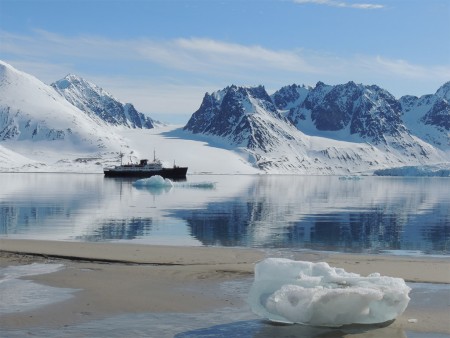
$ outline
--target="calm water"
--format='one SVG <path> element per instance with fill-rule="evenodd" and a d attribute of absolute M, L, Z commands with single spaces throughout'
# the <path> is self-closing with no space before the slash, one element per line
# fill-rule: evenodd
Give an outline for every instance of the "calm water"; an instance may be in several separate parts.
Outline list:
<path fill-rule="evenodd" d="M 450 254 L 450 178 L 410 178 L 364 177 L 359 180 L 346 180 L 331 176 L 218 176 L 210 175 L 188 176 L 187 182 L 177 184 L 173 187 L 161 189 L 134 187 L 131 180 L 111 179 L 98 175 L 72 174 L 18 174 L 2 173 L 0 177 L 0 237 L 86 241 L 116 241 L 120 240 L 156 244 L 230 246 L 273 248 L 330 250 L 345 252 L 371 252 L 392 251 L 400 253 Z M 215 182 L 215 188 L 195 188 L 188 186 L 196 182 Z"/>

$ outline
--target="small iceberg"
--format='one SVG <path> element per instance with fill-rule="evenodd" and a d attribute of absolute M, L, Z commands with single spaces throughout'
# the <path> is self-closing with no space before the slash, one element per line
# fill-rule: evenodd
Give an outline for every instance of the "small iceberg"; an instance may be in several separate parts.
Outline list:
<path fill-rule="evenodd" d="M 352 324 L 373 324 L 391 321 L 404 312 L 410 300 L 409 295 L 410 289 L 401 278 L 386 277 L 376 273 L 364 277 L 354 273 L 349 273 L 342 269 L 331 267 L 326 262 L 316 263 L 277 258 L 268 258 L 256 264 L 255 269 L 255 279 L 249 294 L 248 301 L 254 313 L 273 322 L 296 323 L 316 326 L 335 327 Z"/>
<path fill-rule="evenodd" d="M 215 182 L 174 182 L 171 180 L 166 178 L 166 179 L 159 175 L 155 175 L 148 178 L 140 179 L 134 182 L 132 186 L 139 187 L 143 187 L 161 189 L 161 188 L 168 189 L 175 187 L 187 188 L 210 189 L 215 189 Z"/>
<path fill-rule="evenodd" d="M 134 182 L 132 186 L 141 187 L 164 188 L 170 188 L 174 186 L 173 182 L 169 179 L 166 179 L 159 175 L 155 175 L 148 178 L 140 179 Z"/>

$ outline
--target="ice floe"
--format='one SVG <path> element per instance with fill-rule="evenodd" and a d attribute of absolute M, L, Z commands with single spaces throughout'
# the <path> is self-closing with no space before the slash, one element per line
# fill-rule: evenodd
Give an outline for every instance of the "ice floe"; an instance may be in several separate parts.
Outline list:
<path fill-rule="evenodd" d="M 148 178 L 140 179 L 134 182 L 133 184 L 134 186 L 143 187 L 165 188 L 167 187 L 170 188 L 174 186 L 173 182 L 169 179 L 166 178 L 166 179 L 159 175 L 155 175 Z"/>
<path fill-rule="evenodd" d="M 188 188 L 211 189 L 215 189 L 215 183 L 206 181 L 204 182 L 173 181 L 169 179 L 163 177 L 159 175 L 155 175 L 148 178 L 140 179 L 134 182 L 133 185 L 136 187 L 162 188 L 168 188 L 177 187 Z"/>
<path fill-rule="evenodd" d="M 378 273 L 373 273 L 366 277 L 353 273 L 349 273 L 342 269 L 331 267 L 325 262 L 316 263 L 277 258 L 269 258 L 256 264 L 255 269 L 255 279 L 249 293 L 248 301 L 254 313 L 273 322 L 298 323 L 318 326 L 337 327 L 349 324 L 371 324 L 391 321 L 404 312 L 410 300 L 409 295 L 410 288 L 406 285 L 403 279 L 383 276 Z"/>
<path fill-rule="evenodd" d="M 362 177 L 360 176 L 352 175 L 349 175 L 345 176 L 341 176 L 340 175 L 339 180 L 355 180 L 357 181 L 362 179 Z"/>

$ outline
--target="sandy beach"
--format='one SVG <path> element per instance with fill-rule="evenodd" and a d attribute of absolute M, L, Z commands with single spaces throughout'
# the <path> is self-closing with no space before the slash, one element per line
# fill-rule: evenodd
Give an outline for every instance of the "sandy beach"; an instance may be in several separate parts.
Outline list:
<path fill-rule="evenodd" d="M 38 327 L 57 328 L 123 314 L 158 313 L 203 313 L 226 307 L 241 307 L 246 304 L 242 296 L 217 292 L 217 284 L 228 281 L 252 278 L 255 263 L 268 256 L 263 250 L 201 247 L 158 246 L 112 243 L 55 242 L 49 241 L 0 239 L 0 267 L 30 264 L 34 262 L 64 264 L 64 268 L 54 273 L 25 277 L 39 283 L 55 287 L 77 289 L 72 298 L 66 301 L 50 304 L 35 310 L 0 315 L 0 327 L 8 330 Z M 375 272 L 394 277 L 401 277 L 408 282 L 450 284 L 450 259 L 444 258 L 342 254 L 309 251 L 293 253 L 289 258 L 315 262 L 324 261 L 333 266 L 364 275 Z M 436 306 L 411 306 L 388 328 L 418 332 L 432 332 L 450 334 L 450 295 L 445 293 L 436 299 Z"/>

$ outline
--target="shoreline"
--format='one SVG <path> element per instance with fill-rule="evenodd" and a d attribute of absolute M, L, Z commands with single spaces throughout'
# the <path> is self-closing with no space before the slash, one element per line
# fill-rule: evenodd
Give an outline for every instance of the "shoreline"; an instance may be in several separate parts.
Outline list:
<path fill-rule="evenodd" d="M 99 242 L 78 242 L 0 238 L 0 254 L 15 254 L 37 258 L 62 259 L 72 261 L 99 263 L 170 266 L 209 266 L 214 265 L 223 266 L 230 265 L 235 269 L 239 266 L 240 271 L 253 275 L 253 267 L 255 263 L 267 257 L 269 253 L 263 249 L 222 247 L 178 246 Z M 407 282 L 446 284 L 450 284 L 450 257 L 405 256 L 376 254 L 343 253 L 309 250 L 307 251 L 293 251 L 269 252 L 274 257 L 281 256 L 287 258 L 314 262 L 325 261 L 331 266 L 343 268 L 348 272 L 353 272 L 364 275 L 376 272 L 386 276 L 403 278 Z"/>
<path fill-rule="evenodd" d="M 76 289 L 71 299 L 62 302 L 50 304 L 36 310 L 0 315 L 0 327 L 11 330 L 38 327 L 55 328 L 125 314 L 152 313 L 204 313 L 227 307 L 245 307 L 245 301 L 241 295 L 223 294 L 219 287 L 222 282 L 248 280 L 253 278 L 254 264 L 268 256 L 264 250 L 240 248 L 163 246 L 116 243 L 56 242 L 56 241 L 0 239 L 0 268 L 35 263 L 62 263 L 65 267 L 61 270 L 51 273 L 21 278 L 54 287 Z M 393 277 L 399 277 L 414 283 L 450 284 L 450 259 L 421 257 L 348 254 L 307 251 L 303 252 L 290 252 L 288 258 L 315 262 L 324 261 L 331 266 L 344 268 L 347 272 L 354 272 L 365 276 L 374 272 Z M 450 334 L 450 325 L 447 320 L 450 302 L 448 298 L 449 304 L 442 305 L 447 312 L 438 307 L 411 306 L 389 327 L 418 332 L 433 332 Z M 441 297 L 439 301 L 447 301 Z"/>

